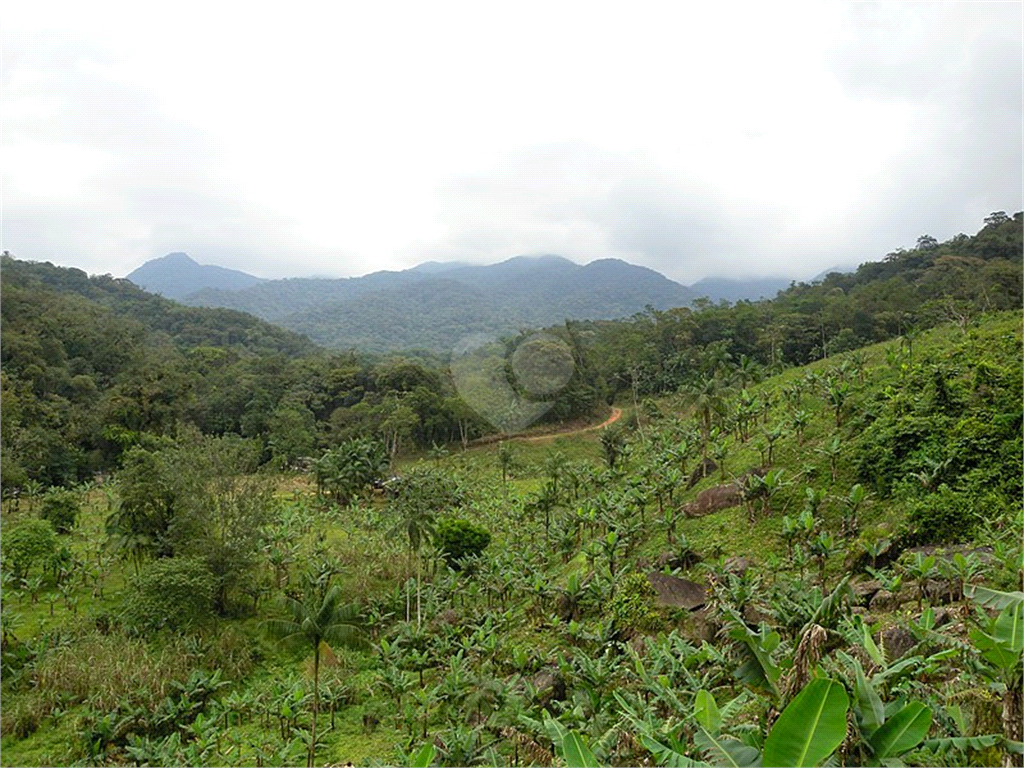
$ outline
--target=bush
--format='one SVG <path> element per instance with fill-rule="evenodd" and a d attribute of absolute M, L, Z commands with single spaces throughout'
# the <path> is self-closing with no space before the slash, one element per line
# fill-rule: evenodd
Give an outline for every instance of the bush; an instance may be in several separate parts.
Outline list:
<path fill-rule="evenodd" d="M 609 605 L 608 610 L 615 623 L 617 629 L 650 632 L 656 631 L 661 628 L 663 620 L 655 605 L 657 594 L 645 573 L 633 573 L 622 578 L 617 587 L 616 592 Z"/>
<path fill-rule="evenodd" d="M 7 564 L 17 578 L 24 578 L 32 567 L 38 564 L 44 567 L 57 552 L 58 540 L 53 527 L 49 521 L 40 519 L 32 519 L 19 524 L 3 536 L 3 554 Z"/>
<path fill-rule="evenodd" d="M 135 632 L 146 633 L 166 628 L 176 631 L 187 631 L 205 622 L 213 615 L 213 601 L 216 583 L 213 576 L 201 561 L 188 558 L 169 558 L 157 560 L 147 565 L 137 577 L 133 579 L 127 591 L 123 608 L 123 620 L 126 627 Z"/>
<path fill-rule="evenodd" d="M 63 488 L 50 488 L 43 497 L 40 515 L 43 519 L 49 521 L 57 533 L 62 534 L 68 533 L 75 527 L 80 509 L 80 500 L 78 494 Z"/>
<path fill-rule="evenodd" d="M 397 505 L 401 507 L 438 511 L 460 507 L 466 502 L 466 495 L 456 479 L 449 474 L 435 468 L 417 466 L 388 484 Z"/>
<path fill-rule="evenodd" d="M 933 544 L 963 542 L 970 539 L 980 518 L 975 499 L 967 495 L 956 493 L 945 484 L 941 484 L 936 492 L 912 503 L 908 518 L 908 526 L 910 537 L 916 544 Z"/>
<path fill-rule="evenodd" d="M 444 553 L 444 557 L 449 564 L 458 569 L 466 558 L 479 556 L 491 541 L 491 536 L 487 530 L 469 521 L 462 519 L 442 519 L 436 527 L 436 544 Z"/>

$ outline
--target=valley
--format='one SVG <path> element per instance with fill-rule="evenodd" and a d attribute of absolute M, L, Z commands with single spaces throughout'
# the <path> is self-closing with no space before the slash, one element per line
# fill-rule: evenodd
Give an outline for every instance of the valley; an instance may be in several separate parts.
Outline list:
<path fill-rule="evenodd" d="M 976 235 L 893 254 L 815 283 L 794 285 L 770 300 L 650 309 L 623 319 L 556 320 L 539 329 L 571 361 L 571 373 L 522 433 L 503 435 L 438 355 L 326 351 L 303 336 L 232 309 L 184 306 L 121 281 L 4 257 L 0 445 L 2 583 L 0 765 L 1020 765 L 1022 757 L 1024 350 L 1020 216 L 993 216 Z M 525 400 L 514 353 L 534 332 L 518 328 L 503 338 L 508 390 Z"/>

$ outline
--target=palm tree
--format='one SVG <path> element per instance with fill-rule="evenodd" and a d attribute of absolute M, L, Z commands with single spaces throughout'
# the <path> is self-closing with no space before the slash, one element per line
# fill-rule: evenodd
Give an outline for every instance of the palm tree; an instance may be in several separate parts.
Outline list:
<path fill-rule="evenodd" d="M 727 389 L 720 380 L 714 377 L 706 377 L 698 383 L 686 386 L 682 392 L 684 402 L 692 406 L 699 417 L 705 440 L 706 442 L 709 438 L 714 419 L 723 411 Z"/>
<path fill-rule="evenodd" d="M 425 495 L 412 488 L 410 493 L 404 494 L 397 506 L 400 517 L 398 524 L 392 529 L 392 533 L 404 532 L 408 540 L 408 563 L 407 574 L 411 579 L 413 555 L 418 553 L 423 542 L 432 538 L 435 533 L 435 513 Z M 417 558 L 417 627 L 421 623 L 419 563 Z M 406 595 L 406 621 L 411 620 L 408 589 Z"/>
<path fill-rule="evenodd" d="M 314 655 L 314 688 L 310 751 L 307 766 L 315 765 L 315 757 L 319 692 L 319 676 L 321 645 L 326 643 L 350 648 L 360 648 L 364 642 L 358 622 L 360 608 L 355 604 L 342 602 L 342 592 L 339 586 L 331 587 L 324 592 L 307 583 L 303 600 L 285 596 L 285 602 L 289 618 L 267 620 L 264 625 L 270 633 L 285 642 L 293 642 L 312 647 Z"/>

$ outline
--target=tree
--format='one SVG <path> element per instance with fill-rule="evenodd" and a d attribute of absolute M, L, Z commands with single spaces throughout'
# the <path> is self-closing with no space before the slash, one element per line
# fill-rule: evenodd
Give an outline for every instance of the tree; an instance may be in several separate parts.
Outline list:
<path fill-rule="evenodd" d="M 398 514 L 398 520 L 391 533 L 404 533 L 408 543 L 408 573 L 411 578 L 413 556 L 418 553 L 423 542 L 431 538 L 435 532 L 435 523 L 437 512 L 461 505 L 461 493 L 454 485 L 452 480 L 439 471 L 431 469 L 419 469 L 404 476 L 395 485 L 395 497 L 392 507 Z M 420 581 L 417 576 L 417 625 L 421 623 L 421 602 Z M 411 612 L 407 590 L 406 620 L 410 620 Z"/>
<path fill-rule="evenodd" d="M 113 546 L 132 559 L 138 576 L 143 558 L 149 555 L 170 554 L 167 533 L 174 514 L 177 495 L 174 486 L 173 473 L 168 462 L 170 453 L 162 451 L 150 451 L 137 446 L 125 452 L 122 471 L 116 476 L 119 502 L 106 519 L 106 532 Z"/>
<path fill-rule="evenodd" d="M 331 495 L 337 504 L 347 504 L 372 484 L 384 476 L 390 464 L 385 448 L 382 444 L 374 440 L 361 438 L 347 440 L 336 448 L 328 451 L 315 462 L 314 470 L 319 492 Z"/>
<path fill-rule="evenodd" d="M 172 557 L 158 559 L 148 564 L 130 583 L 130 589 L 126 591 L 123 612 L 124 623 L 132 630 L 145 633 L 167 628 L 173 631 L 186 631 L 204 623 L 211 617 L 216 581 L 203 562 L 197 559 Z"/>
<path fill-rule="evenodd" d="M 80 500 L 78 494 L 71 490 L 60 488 L 52 488 L 47 491 L 42 500 L 42 505 L 40 516 L 51 523 L 58 534 L 68 533 L 75 527 L 80 507 Z"/>
<path fill-rule="evenodd" d="M 284 603 L 288 618 L 269 620 L 264 624 L 270 633 L 284 642 L 298 643 L 312 648 L 314 657 L 314 689 L 308 766 L 315 765 L 315 757 L 319 700 L 319 676 L 321 653 L 321 646 L 325 644 L 350 648 L 360 648 L 365 644 L 358 622 L 360 609 L 356 604 L 342 602 L 343 596 L 339 586 L 333 586 L 323 592 L 308 582 L 301 600 L 286 595 Z"/>
<path fill-rule="evenodd" d="M 626 446 L 626 435 L 624 431 L 616 425 L 602 429 L 600 440 L 606 461 L 608 465 L 609 469 L 614 469 Z"/>
<path fill-rule="evenodd" d="M 43 564 L 57 552 L 57 536 L 49 520 L 31 519 L 25 521 L 8 531 L 4 532 L 2 544 L 3 555 L 17 578 L 24 578 L 34 565 Z"/>
<path fill-rule="evenodd" d="M 173 517 L 167 532 L 175 556 L 201 558 L 216 580 L 215 607 L 222 615 L 227 611 L 230 594 L 259 564 L 261 548 L 261 529 L 270 519 L 273 490 L 270 478 L 256 473 L 260 455 L 260 446 L 258 440 L 246 440 L 235 436 L 207 437 L 190 434 L 181 438 L 181 446 L 173 452 L 171 468 L 177 488 Z"/>
<path fill-rule="evenodd" d="M 311 454 L 315 448 L 316 425 L 313 413 L 301 403 L 280 407 L 272 413 L 268 421 L 269 434 L 267 440 L 274 460 L 280 468 L 292 467 L 298 460 Z"/>
<path fill-rule="evenodd" d="M 693 407 L 699 417 L 703 434 L 706 442 L 708 440 L 715 418 L 723 412 L 727 390 L 719 378 L 712 376 L 707 376 L 697 384 L 685 386 L 682 391 L 683 401 Z"/>
<path fill-rule="evenodd" d="M 511 446 L 507 441 L 503 441 L 498 444 L 497 454 L 501 475 L 503 487 L 503 492 L 506 499 L 508 495 L 507 481 L 509 476 L 515 465 L 515 456 Z"/>

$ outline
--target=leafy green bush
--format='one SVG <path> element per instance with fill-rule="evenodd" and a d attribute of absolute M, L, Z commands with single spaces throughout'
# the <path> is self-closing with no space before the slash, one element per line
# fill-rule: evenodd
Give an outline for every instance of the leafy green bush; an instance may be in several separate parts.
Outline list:
<path fill-rule="evenodd" d="M 661 615 L 655 607 L 656 593 L 645 573 L 633 573 L 624 577 L 617 586 L 615 594 L 609 605 L 608 610 L 618 629 L 628 629 L 649 632 L 659 630 L 663 622 Z"/>
<path fill-rule="evenodd" d="M 43 497 L 40 515 L 43 519 L 49 521 L 56 532 L 61 534 L 68 533 L 75 527 L 80 509 L 80 500 L 78 494 L 65 488 L 50 488 Z"/>
<path fill-rule="evenodd" d="M 909 533 L 913 541 L 919 544 L 938 543 L 949 543 L 965 541 L 971 537 L 980 518 L 980 511 L 975 507 L 976 499 L 966 495 L 954 492 L 947 484 L 941 484 L 935 493 L 930 494 L 919 500 L 912 502 L 908 518 Z"/>
<path fill-rule="evenodd" d="M 428 509 L 434 511 L 458 508 L 465 503 L 466 495 L 456 479 L 450 474 L 432 467 L 417 466 L 411 469 L 400 477 L 388 483 L 388 487 L 393 495 L 396 503 L 399 507 Z"/>
<path fill-rule="evenodd" d="M 457 569 L 466 558 L 480 555 L 489 544 L 491 540 L 491 534 L 484 528 L 464 519 L 449 519 L 442 519 L 437 526 L 435 542 L 442 551 L 447 562 Z"/>
<path fill-rule="evenodd" d="M 52 524 L 48 520 L 32 519 L 21 523 L 9 531 L 4 532 L 2 550 L 6 563 L 11 569 L 16 577 L 23 578 L 35 564 L 43 566 L 57 553 L 58 540 Z"/>
<path fill-rule="evenodd" d="M 151 562 L 131 582 L 124 601 L 122 618 L 127 629 L 143 634 L 165 628 L 183 632 L 207 621 L 213 615 L 213 601 L 216 583 L 213 576 L 201 561 L 188 558 L 165 558 Z"/>

